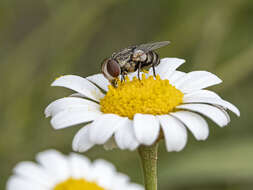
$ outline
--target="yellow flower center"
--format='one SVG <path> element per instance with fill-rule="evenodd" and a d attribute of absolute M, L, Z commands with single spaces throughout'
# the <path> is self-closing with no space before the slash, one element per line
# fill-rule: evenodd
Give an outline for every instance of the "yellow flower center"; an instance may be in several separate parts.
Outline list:
<path fill-rule="evenodd" d="M 118 86 L 119 87 L 115 88 L 110 85 L 107 94 L 100 100 L 101 110 L 104 113 L 111 113 L 115 114 L 132 119 L 136 113 L 159 115 L 167 114 L 173 111 L 177 105 L 181 104 L 183 100 L 183 93 L 170 84 L 169 80 L 162 80 L 158 74 L 155 79 L 151 75 L 147 79 L 143 73 L 141 81 L 135 77 L 130 81 L 127 77 L 126 81 L 118 82 Z"/>
<path fill-rule="evenodd" d="M 105 189 L 99 186 L 94 182 L 89 182 L 84 179 L 76 179 L 70 178 L 65 181 L 56 185 L 53 190 L 105 190 Z"/>

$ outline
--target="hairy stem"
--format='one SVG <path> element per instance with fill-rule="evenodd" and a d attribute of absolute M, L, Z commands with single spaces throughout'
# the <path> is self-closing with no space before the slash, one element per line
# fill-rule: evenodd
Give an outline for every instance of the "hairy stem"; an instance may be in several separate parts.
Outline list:
<path fill-rule="evenodd" d="M 147 190 L 157 190 L 157 159 L 158 143 L 156 143 L 150 146 L 140 146 L 138 150 L 141 158 L 143 169 L 144 178 L 145 188 Z"/>

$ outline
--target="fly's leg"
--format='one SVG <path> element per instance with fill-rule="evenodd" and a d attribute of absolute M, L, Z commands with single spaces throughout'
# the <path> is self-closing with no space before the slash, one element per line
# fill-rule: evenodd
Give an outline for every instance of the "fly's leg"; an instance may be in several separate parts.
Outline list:
<path fill-rule="evenodd" d="M 110 81 L 112 86 L 115 88 L 117 88 L 118 84 L 117 86 L 117 80 L 113 79 L 114 80 Z"/>
<path fill-rule="evenodd" d="M 154 64 L 152 65 L 153 73 L 154 77 L 156 77 L 155 67 Z"/>
<path fill-rule="evenodd" d="M 125 73 L 123 73 L 122 76 L 122 81 L 125 81 Z"/>
<path fill-rule="evenodd" d="M 140 73 L 141 67 L 141 63 L 139 61 L 138 70 L 138 78 L 140 81 Z"/>
<path fill-rule="evenodd" d="M 121 74 L 121 82 L 125 81 L 125 77 L 127 74 L 126 70 L 125 72 L 124 70 Z"/>

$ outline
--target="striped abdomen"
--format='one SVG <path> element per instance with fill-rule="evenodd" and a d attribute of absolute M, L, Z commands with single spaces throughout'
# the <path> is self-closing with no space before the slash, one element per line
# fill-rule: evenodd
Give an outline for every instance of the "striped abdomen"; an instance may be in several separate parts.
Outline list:
<path fill-rule="evenodd" d="M 157 66 L 160 62 L 160 61 L 159 57 L 157 53 L 153 51 L 149 51 L 151 52 L 146 53 L 147 56 L 145 61 L 144 61 L 140 63 L 141 65 L 141 67 L 142 69 L 147 68 L 147 69 L 153 66 Z"/>

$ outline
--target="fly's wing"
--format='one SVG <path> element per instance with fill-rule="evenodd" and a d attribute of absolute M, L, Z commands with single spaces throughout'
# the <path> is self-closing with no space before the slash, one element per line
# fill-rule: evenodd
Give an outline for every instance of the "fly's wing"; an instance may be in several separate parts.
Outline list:
<path fill-rule="evenodd" d="M 129 60 L 131 55 L 133 54 L 135 50 L 141 50 L 145 53 L 149 52 L 167 45 L 171 42 L 167 41 L 164 41 L 162 42 L 157 42 L 145 44 L 137 45 L 128 47 L 128 48 L 121 49 L 121 50 L 112 54 L 112 58 L 113 58 L 119 61 L 119 62 L 124 61 L 125 61 Z"/>
<path fill-rule="evenodd" d="M 146 53 L 150 51 L 152 51 L 156 49 L 160 48 L 164 46 L 166 46 L 171 42 L 167 41 L 162 41 L 164 42 L 157 42 L 145 44 L 142 44 L 136 47 L 136 50 L 141 50 L 145 52 L 143 53 Z"/>
<path fill-rule="evenodd" d="M 131 55 L 133 52 L 133 48 L 131 47 L 126 48 L 122 49 L 117 52 L 115 52 L 112 54 L 112 58 L 119 60 L 119 61 L 128 59 Z"/>

